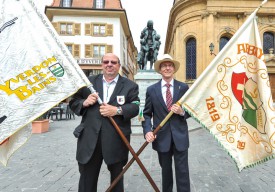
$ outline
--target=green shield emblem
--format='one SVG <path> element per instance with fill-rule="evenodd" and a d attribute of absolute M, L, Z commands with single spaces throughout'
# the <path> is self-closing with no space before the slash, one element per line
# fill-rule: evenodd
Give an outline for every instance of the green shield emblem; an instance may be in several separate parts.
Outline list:
<path fill-rule="evenodd" d="M 59 64 L 61 63 L 56 63 L 52 65 L 49 67 L 49 69 L 54 76 L 58 77 L 62 77 L 64 74 L 64 68 Z"/>

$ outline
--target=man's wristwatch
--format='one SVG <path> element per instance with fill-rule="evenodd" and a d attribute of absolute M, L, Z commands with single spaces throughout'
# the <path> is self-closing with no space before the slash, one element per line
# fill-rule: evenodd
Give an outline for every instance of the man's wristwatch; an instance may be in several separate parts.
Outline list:
<path fill-rule="evenodd" d="M 116 115 L 122 115 L 122 108 L 121 107 L 117 107 L 117 111 Z"/>

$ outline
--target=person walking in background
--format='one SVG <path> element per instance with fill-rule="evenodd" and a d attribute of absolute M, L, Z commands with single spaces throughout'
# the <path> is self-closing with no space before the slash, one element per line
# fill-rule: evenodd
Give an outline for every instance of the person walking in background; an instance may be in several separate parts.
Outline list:
<path fill-rule="evenodd" d="M 89 77 L 89 79 L 98 93 L 91 94 L 90 90 L 86 87 L 79 90 L 73 97 L 69 104 L 71 108 L 77 115 L 82 116 L 83 129 L 78 138 L 77 147 L 76 158 L 78 162 L 80 175 L 79 186 L 79 192 L 96 192 L 99 175 L 103 159 L 105 163 L 106 163 L 111 176 L 111 182 L 117 177 L 122 170 L 124 165 L 127 163 L 129 150 L 128 149 L 111 123 L 108 117 L 111 116 L 115 121 L 130 143 L 131 125 L 131 118 L 137 116 L 139 111 L 139 93 L 137 84 L 119 75 L 119 70 L 121 66 L 119 58 L 114 53 L 107 53 L 102 58 L 102 64 L 103 74 Z M 113 189 L 114 192 L 120 192 L 124 191 L 123 178 L 122 178 Z M 99 105 L 97 101 L 98 97 L 102 98 L 103 104 Z"/>
<path fill-rule="evenodd" d="M 190 183 L 188 161 L 188 150 L 189 144 L 188 127 L 186 119 L 190 116 L 179 106 L 175 104 L 185 93 L 188 89 L 188 85 L 178 81 L 173 78 L 173 74 L 179 69 L 180 63 L 167 54 L 164 54 L 162 58 L 154 63 L 155 71 L 162 75 L 162 79 L 158 82 L 148 87 L 146 93 L 145 106 L 143 112 L 144 120 L 142 123 L 143 131 L 147 142 L 152 142 L 153 149 L 157 151 L 160 165 L 162 169 L 162 192 L 173 192 L 173 180 L 172 157 L 174 157 L 177 191 L 180 192 L 190 192 Z M 162 121 L 171 110 L 174 113 L 171 117 L 155 136 L 153 131 Z"/>

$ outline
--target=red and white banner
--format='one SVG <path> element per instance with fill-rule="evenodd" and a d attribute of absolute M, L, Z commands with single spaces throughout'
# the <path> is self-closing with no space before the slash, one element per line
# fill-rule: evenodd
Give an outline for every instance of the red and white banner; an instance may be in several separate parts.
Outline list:
<path fill-rule="evenodd" d="M 275 153 L 275 114 L 267 69 L 264 60 L 264 55 L 256 19 L 255 19 L 258 9 L 253 12 L 247 20 L 210 64 L 202 74 L 191 87 L 182 99 L 184 108 L 207 129 L 218 141 L 235 161 L 240 172 L 244 168 L 249 167 L 273 158 Z"/>

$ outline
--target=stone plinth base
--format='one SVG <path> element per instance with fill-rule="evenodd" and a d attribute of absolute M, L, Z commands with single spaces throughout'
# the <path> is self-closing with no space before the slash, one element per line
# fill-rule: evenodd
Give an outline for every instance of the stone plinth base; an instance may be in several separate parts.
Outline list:
<path fill-rule="evenodd" d="M 139 90 L 140 106 L 141 110 L 143 110 L 145 103 L 146 91 L 149 86 L 157 82 L 161 79 L 161 75 L 153 70 L 139 70 L 137 74 L 134 77 L 135 81 L 139 86 Z M 132 119 L 132 130 L 133 134 L 142 134 L 143 132 L 142 125 L 141 127 L 141 122 L 138 121 L 138 117 L 134 117 L 136 118 Z"/>

